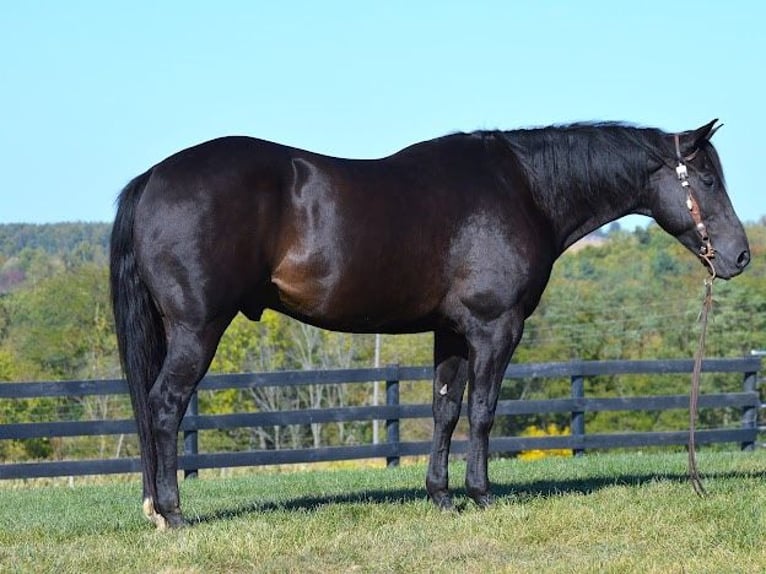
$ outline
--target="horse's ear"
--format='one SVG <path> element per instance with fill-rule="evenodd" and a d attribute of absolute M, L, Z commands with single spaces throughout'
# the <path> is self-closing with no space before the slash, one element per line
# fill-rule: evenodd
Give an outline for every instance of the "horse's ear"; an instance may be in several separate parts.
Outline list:
<path fill-rule="evenodd" d="M 694 154 L 694 152 L 701 148 L 704 143 L 709 141 L 715 133 L 724 124 L 718 124 L 717 118 L 694 130 L 682 134 L 682 153 L 685 157 Z"/>
<path fill-rule="evenodd" d="M 724 124 L 718 124 L 719 119 L 715 119 L 710 122 L 694 131 L 694 142 L 698 145 L 710 140 L 715 133 Z"/>

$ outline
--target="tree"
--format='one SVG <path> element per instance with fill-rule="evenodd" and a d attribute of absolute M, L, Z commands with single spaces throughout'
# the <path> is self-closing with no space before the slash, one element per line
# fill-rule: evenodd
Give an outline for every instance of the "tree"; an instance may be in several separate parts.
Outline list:
<path fill-rule="evenodd" d="M 117 377 L 120 373 L 108 293 L 106 270 L 102 267 L 88 265 L 42 279 L 31 288 L 15 293 L 7 299 L 10 321 L 6 348 L 24 369 L 24 373 L 15 372 L 11 375 L 26 378 L 42 378 L 65 379 Z M 102 397 L 43 399 L 17 401 L 17 405 L 33 420 L 108 418 L 114 407 L 125 404 L 125 400 L 113 397 Z M 98 439 L 62 439 L 26 442 L 28 449 L 34 447 L 38 455 L 42 453 L 39 444 L 47 444 L 54 456 L 63 457 L 66 449 L 81 450 L 89 443 L 97 441 L 101 452 L 105 451 L 114 438 L 102 437 Z"/>
<path fill-rule="evenodd" d="M 110 305 L 106 269 L 87 264 L 75 270 L 61 273 L 41 281 L 32 288 L 19 293 L 11 300 L 10 309 L 13 335 L 19 353 L 41 367 L 42 371 L 57 379 L 115 376 L 120 372 Z"/>

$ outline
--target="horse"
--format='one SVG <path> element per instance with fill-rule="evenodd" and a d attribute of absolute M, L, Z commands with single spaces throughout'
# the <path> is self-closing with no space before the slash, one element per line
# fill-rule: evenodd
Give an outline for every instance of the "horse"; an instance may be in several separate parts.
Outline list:
<path fill-rule="evenodd" d="M 110 284 L 121 363 L 127 379 L 140 442 L 144 514 L 160 528 L 184 526 L 177 483 L 177 434 L 190 397 L 209 366 L 223 332 L 238 312 L 256 321 L 267 307 L 320 328 L 358 333 L 434 332 L 433 440 L 426 478 L 426 493 L 438 508 L 453 507 L 448 481 L 448 456 L 466 385 L 469 438 L 465 483 L 467 495 L 483 508 L 493 503 L 487 468 L 488 442 L 504 372 L 521 337 L 525 320 L 537 306 L 556 259 L 573 243 L 595 229 L 626 214 L 646 214 L 696 256 L 713 275 L 726 280 L 741 273 L 751 259 L 747 238 L 727 195 L 720 159 L 710 140 L 717 128 L 715 120 L 697 129 L 676 133 L 622 123 L 583 123 L 517 130 L 456 133 L 412 145 L 383 159 L 365 160 L 332 157 L 244 136 L 223 137 L 177 152 L 132 180 L 119 194 L 110 247 Z"/>

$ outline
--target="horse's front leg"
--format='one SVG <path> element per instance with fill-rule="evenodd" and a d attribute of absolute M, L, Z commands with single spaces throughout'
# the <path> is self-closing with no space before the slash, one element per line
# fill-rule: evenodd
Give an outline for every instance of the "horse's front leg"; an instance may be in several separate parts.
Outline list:
<path fill-rule="evenodd" d="M 426 482 L 427 492 L 436 506 L 442 509 L 452 509 L 452 501 L 448 488 L 448 461 L 452 434 L 459 418 L 464 391 L 468 375 L 467 346 L 464 337 L 450 332 L 436 332 L 434 342 L 434 364 L 435 368 L 433 388 L 433 411 L 434 425 L 433 440 Z"/>
<path fill-rule="evenodd" d="M 470 383 L 468 395 L 468 413 L 470 428 L 466 475 L 465 483 L 468 495 L 481 507 L 489 506 L 493 500 L 490 490 L 487 466 L 489 435 L 494 422 L 495 412 L 504 374 L 513 352 L 521 338 L 523 327 L 523 316 L 512 311 L 470 334 L 468 340 L 470 348 L 469 359 Z"/>

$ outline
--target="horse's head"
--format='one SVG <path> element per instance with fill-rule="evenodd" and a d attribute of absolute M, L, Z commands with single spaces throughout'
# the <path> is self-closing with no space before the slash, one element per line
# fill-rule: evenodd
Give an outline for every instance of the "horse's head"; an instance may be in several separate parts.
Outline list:
<path fill-rule="evenodd" d="M 666 149 L 676 156 L 671 161 L 668 157 L 651 176 L 651 214 L 661 227 L 676 238 L 708 267 L 710 272 L 721 278 L 728 279 L 741 273 L 750 261 L 749 245 L 742 224 L 735 213 L 726 191 L 720 161 L 710 139 L 717 128 L 715 120 L 695 130 L 668 136 Z"/>

